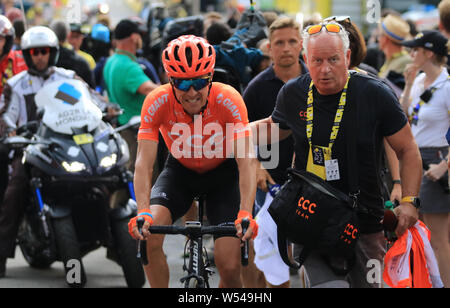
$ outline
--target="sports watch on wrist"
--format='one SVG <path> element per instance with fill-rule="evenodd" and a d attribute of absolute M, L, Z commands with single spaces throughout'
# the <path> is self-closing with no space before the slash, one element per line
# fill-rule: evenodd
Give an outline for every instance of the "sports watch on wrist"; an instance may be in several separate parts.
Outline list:
<path fill-rule="evenodd" d="M 411 203 L 412 205 L 418 209 L 419 209 L 421 205 L 420 203 L 420 199 L 418 197 L 410 196 L 406 196 L 401 199 L 401 203 L 406 202 Z"/>

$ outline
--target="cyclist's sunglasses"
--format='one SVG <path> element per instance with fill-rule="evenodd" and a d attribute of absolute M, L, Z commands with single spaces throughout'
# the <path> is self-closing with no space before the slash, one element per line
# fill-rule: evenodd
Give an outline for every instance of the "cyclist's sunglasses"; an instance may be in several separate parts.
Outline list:
<path fill-rule="evenodd" d="M 192 86 L 196 92 L 206 87 L 211 81 L 211 77 L 209 74 L 208 76 L 192 79 L 187 79 L 171 78 L 172 85 L 176 88 L 182 91 L 189 91 L 189 90 Z"/>
<path fill-rule="evenodd" d="M 339 24 L 333 23 L 326 23 L 324 24 L 312 25 L 306 28 L 305 30 L 309 35 L 313 35 L 321 32 L 322 28 L 324 28 L 325 26 L 326 31 L 330 33 L 338 33 L 340 32 L 342 28 Z"/>
<path fill-rule="evenodd" d="M 332 17 L 328 17 L 323 20 L 325 22 L 335 21 L 338 22 L 346 22 L 351 23 L 351 19 L 350 16 L 330 16 Z"/>
<path fill-rule="evenodd" d="M 30 50 L 30 54 L 34 56 L 36 56 L 40 54 L 45 55 L 49 53 L 50 51 L 50 47 L 42 47 L 40 48 L 31 48 Z"/>

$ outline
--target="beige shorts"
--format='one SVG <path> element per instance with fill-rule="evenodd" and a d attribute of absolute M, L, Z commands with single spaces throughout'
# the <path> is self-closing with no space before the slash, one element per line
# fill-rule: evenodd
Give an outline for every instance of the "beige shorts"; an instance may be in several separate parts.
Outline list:
<path fill-rule="evenodd" d="M 345 276 L 340 276 L 334 273 L 323 258 L 318 253 L 312 252 L 308 257 L 302 267 L 301 271 L 305 277 L 306 283 L 305 287 L 318 288 L 379 288 L 383 286 L 382 276 L 384 267 L 383 262 L 387 247 L 386 240 L 383 232 L 368 234 L 362 234 L 356 245 L 356 254 L 355 263 L 351 271 Z M 301 247 L 296 247 L 296 251 L 301 251 Z"/>

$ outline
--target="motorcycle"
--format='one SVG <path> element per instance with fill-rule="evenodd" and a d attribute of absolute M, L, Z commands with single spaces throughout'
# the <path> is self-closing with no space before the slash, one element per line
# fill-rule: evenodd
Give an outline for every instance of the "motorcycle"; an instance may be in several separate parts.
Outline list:
<path fill-rule="evenodd" d="M 42 88 L 35 96 L 35 103 L 43 116 L 41 122 L 31 122 L 18 129 L 16 136 L 7 138 L 4 143 L 13 149 L 23 150 L 23 162 L 30 176 L 30 189 L 27 209 L 19 229 L 18 244 L 27 263 L 33 268 L 48 268 L 54 261 L 62 261 L 66 272 L 66 282 L 72 287 L 83 287 L 87 281 L 82 259 L 86 254 L 102 246 L 107 248 L 107 257 L 115 261 L 122 267 L 128 287 L 142 287 L 146 281 L 142 266 L 135 257 L 135 242 L 128 233 L 128 220 L 135 216 L 137 211 L 133 187 L 133 175 L 124 167 L 129 158 L 128 146 L 118 133 L 122 129 L 139 125 L 139 119 L 132 119 L 129 124 L 115 129 L 107 122 L 102 121 L 102 112 L 92 101 L 89 91 L 80 80 L 65 80 L 54 82 Z"/>

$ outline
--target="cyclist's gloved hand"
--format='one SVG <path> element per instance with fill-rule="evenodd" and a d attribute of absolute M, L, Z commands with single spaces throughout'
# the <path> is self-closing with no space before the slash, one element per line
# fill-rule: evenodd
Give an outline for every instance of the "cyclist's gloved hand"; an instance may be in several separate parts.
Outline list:
<path fill-rule="evenodd" d="M 244 210 L 240 210 L 237 218 L 235 221 L 235 226 L 240 225 L 243 219 L 247 217 L 250 222 L 249 229 L 252 229 L 252 234 L 251 238 L 253 239 L 257 236 L 258 232 L 258 225 L 250 213 Z M 244 235 L 243 233 L 242 238 Z"/>
<path fill-rule="evenodd" d="M 138 230 L 137 223 L 138 218 L 143 217 L 145 221 L 143 228 L 143 229 L 147 230 L 150 225 L 152 225 L 153 221 L 153 217 L 149 209 L 144 209 L 139 211 L 137 216 L 132 218 L 128 224 L 128 229 L 129 233 L 134 239 L 138 239 L 142 240 L 144 239 Z"/>

